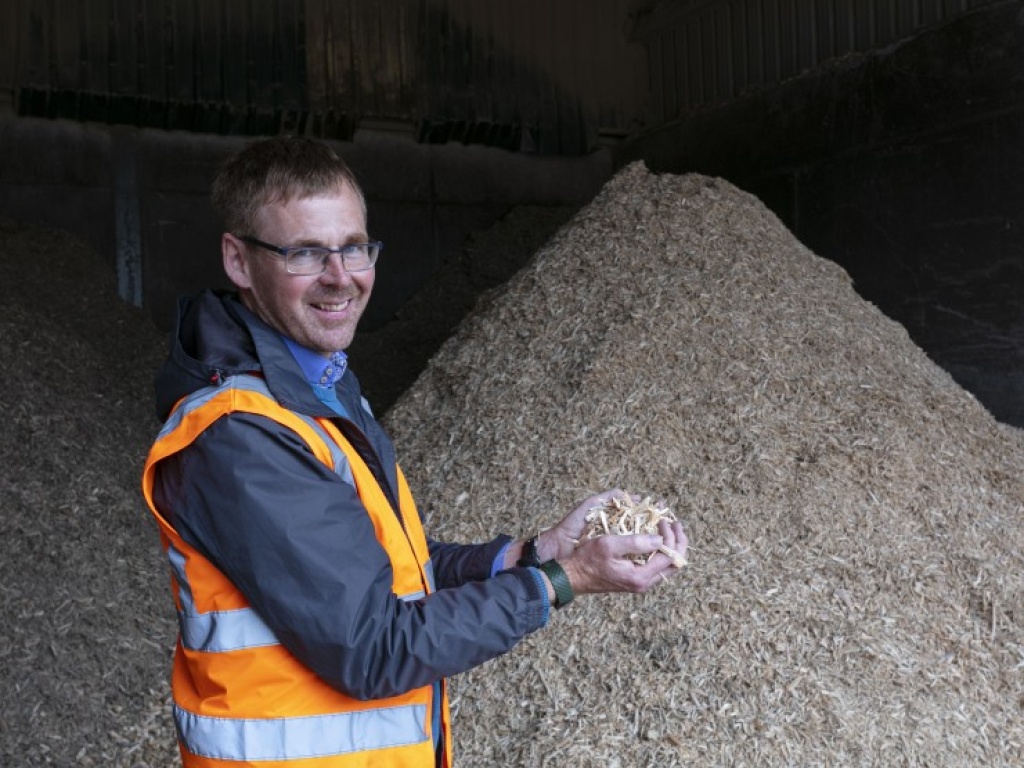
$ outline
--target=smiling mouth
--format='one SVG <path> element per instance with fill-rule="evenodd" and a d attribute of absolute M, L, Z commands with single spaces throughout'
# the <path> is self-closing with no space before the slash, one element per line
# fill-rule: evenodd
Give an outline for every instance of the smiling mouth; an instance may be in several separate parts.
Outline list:
<path fill-rule="evenodd" d="M 340 312 L 346 309 L 351 303 L 351 298 L 339 303 L 317 303 L 313 304 L 314 307 L 322 311 L 329 312 Z"/>

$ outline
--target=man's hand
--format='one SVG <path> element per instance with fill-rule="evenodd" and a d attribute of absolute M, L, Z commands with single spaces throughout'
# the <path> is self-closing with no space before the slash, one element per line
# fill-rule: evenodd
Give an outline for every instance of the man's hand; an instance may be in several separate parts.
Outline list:
<path fill-rule="evenodd" d="M 657 551 L 661 544 L 685 557 L 688 544 L 687 538 L 680 523 L 663 521 L 659 525 L 659 535 L 640 535 L 630 536 L 606 535 L 584 541 L 568 556 L 559 560 L 568 577 L 576 594 L 619 592 L 643 593 L 661 581 L 679 572 L 669 556 Z M 636 555 L 652 555 L 646 564 L 639 565 L 630 558 Z"/>
<path fill-rule="evenodd" d="M 539 558 L 542 562 L 552 559 L 558 560 L 566 572 L 576 594 L 615 592 L 644 592 L 680 570 L 666 554 L 656 551 L 663 545 L 685 558 L 688 542 L 681 523 L 662 521 L 659 525 L 659 535 L 641 535 L 629 536 L 609 535 L 581 541 L 587 526 L 586 515 L 593 508 L 602 506 L 612 497 L 628 498 L 628 494 L 620 489 L 613 489 L 588 497 L 555 526 L 539 534 L 537 545 Z M 637 555 L 651 556 L 648 562 L 640 566 L 630 558 Z"/>
<path fill-rule="evenodd" d="M 542 562 L 551 559 L 562 561 L 574 552 L 587 527 L 586 515 L 593 508 L 603 506 L 608 499 L 615 497 L 628 498 L 626 492 L 619 489 L 613 489 L 592 496 L 586 499 L 556 525 L 538 535 L 538 554 Z"/>

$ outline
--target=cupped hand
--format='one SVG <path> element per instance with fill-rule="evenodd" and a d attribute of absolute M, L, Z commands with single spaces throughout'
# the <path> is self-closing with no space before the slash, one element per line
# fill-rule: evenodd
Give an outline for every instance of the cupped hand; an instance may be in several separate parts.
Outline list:
<path fill-rule="evenodd" d="M 659 535 L 639 535 L 629 536 L 607 535 L 583 541 L 569 554 L 559 558 L 576 594 L 619 592 L 644 593 L 661 581 L 681 571 L 673 563 L 672 558 L 657 550 L 662 545 L 685 558 L 688 541 L 680 523 L 664 521 L 659 524 Z M 646 563 L 639 564 L 633 560 L 634 556 L 650 556 Z"/>
<path fill-rule="evenodd" d="M 575 550 L 587 527 L 586 517 L 588 512 L 596 507 L 601 507 L 612 497 L 629 498 L 629 494 L 620 489 L 610 489 L 586 498 L 556 525 L 540 533 L 538 537 L 538 554 L 541 560 L 556 559 L 560 561 L 570 556 Z"/>

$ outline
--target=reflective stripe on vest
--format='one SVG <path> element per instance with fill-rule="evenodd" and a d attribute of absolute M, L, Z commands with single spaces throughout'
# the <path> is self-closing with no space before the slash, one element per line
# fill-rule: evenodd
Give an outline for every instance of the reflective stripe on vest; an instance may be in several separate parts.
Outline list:
<path fill-rule="evenodd" d="M 168 548 L 168 557 L 178 585 L 181 609 L 177 612 L 182 645 L 187 649 L 205 652 L 223 652 L 278 644 L 278 639 L 257 613 L 250 608 L 200 613 L 196 611 L 185 567 L 185 559 L 181 552 L 171 544 Z"/>
<path fill-rule="evenodd" d="M 419 742 L 426 729 L 426 707 L 421 704 L 356 712 L 283 719 L 227 719 L 220 717 L 203 717 L 174 706 L 174 717 L 180 736 L 189 746 L 190 751 L 200 756 L 232 761 L 264 761 L 320 757 L 402 746 Z M 308 752 L 296 754 L 295 745 L 304 745 Z"/>
<path fill-rule="evenodd" d="M 175 409 L 159 431 L 157 439 L 163 438 L 177 429 L 189 414 L 204 406 L 226 388 L 258 393 L 274 401 L 274 398 L 263 380 L 254 376 L 240 375 L 226 378 L 220 388 L 209 388 L 198 391 L 184 400 Z M 307 415 L 293 412 L 295 416 L 299 417 L 317 433 L 331 452 L 334 469 L 343 480 L 354 488 L 355 484 L 351 469 L 342 449 L 332 440 L 315 419 Z"/>
<path fill-rule="evenodd" d="M 279 644 L 276 636 L 253 608 L 244 608 L 225 611 L 213 611 L 202 613 L 196 611 L 185 567 L 185 557 L 170 543 L 167 554 L 178 585 L 181 609 L 177 612 L 182 645 L 187 649 L 205 652 L 223 652 Z M 398 597 L 406 601 L 418 600 L 426 595 L 423 590 Z M 432 567 L 430 573 L 432 581 Z"/>

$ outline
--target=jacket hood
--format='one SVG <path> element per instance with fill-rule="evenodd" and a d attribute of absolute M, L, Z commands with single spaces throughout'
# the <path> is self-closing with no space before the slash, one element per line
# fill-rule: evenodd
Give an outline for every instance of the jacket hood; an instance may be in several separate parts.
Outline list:
<path fill-rule="evenodd" d="M 238 311 L 245 309 L 231 292 L 205 291 L 194 297 L 183 297 L 178 300 L 176 321 L 168 357 L 156 374 L 155 385 L 157 417 L 164 420 L 179 399 L 203 387 L 213 384 L 233 374 L 258 372 L 261 368 L 257 355 L 254 341 Z"/>
<path fill-rule="evenodd" d="M 196 296 L 179 298 L 176 324 L 168 357 L 156 374 L 155 387 L 157 417 L 163 422 L 180 399 L 201 388 L 219 384 L 228 377 L 244 373 L 262 375 L 277 399 L 286 407 L 314 415 L 333 414 L 314 395 L 299 366 L 278 333 L 245 308 L 234 292 L 206 290 Z"/>

